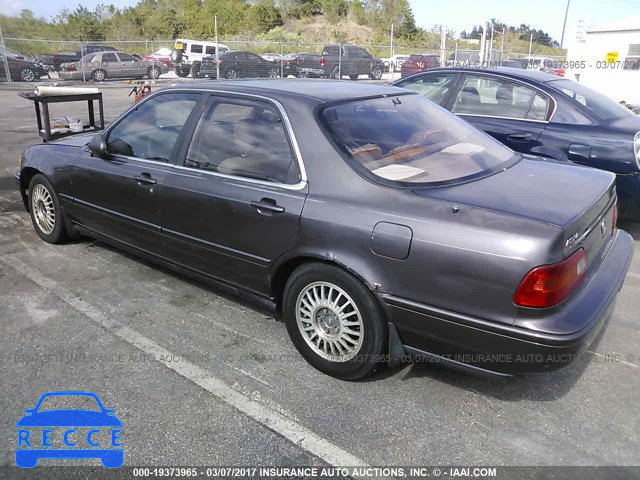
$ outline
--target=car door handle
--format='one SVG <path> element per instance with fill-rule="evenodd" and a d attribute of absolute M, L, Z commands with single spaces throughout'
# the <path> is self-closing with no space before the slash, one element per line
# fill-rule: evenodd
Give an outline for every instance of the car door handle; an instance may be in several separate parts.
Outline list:
<path fill-rule="evenodd" d="M 275 200 L 268 198 L 263 198 L 259 201 L 251 201 L 250 205 L 258 210 L 259 213 L 263 213 L 260 211 L 265 211 L 277 213 L 283 213 L 285 210 L 285 208 L 277 205 Z"/>
<path fill-rule="evenodd" d="M 532 135 L 531 133 L 526 133 L 522 132 L 524 133 L 513 133 L 508 135 L 508 139 L 514 141 L 527 141 L 531 139 Z"/>
<path fill-rule="evenodd" d="M 134 176 L 133 178 L 140 184 L 145 184 L 152 185 L 157 183 L 157 181 L 151 177 L 151 175 L 147 173 L 142 173 L 142 174 Z"/>

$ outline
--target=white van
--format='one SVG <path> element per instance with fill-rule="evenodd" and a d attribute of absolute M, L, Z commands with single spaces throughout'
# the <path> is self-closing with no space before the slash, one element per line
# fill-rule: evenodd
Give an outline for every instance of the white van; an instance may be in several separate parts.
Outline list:
<path fill-rule="evenodd" d="M 230 50 L 227 45 L 214 42 L 185 39 L 176 39 L 174 47 L 176 49 L 183 47 L 184 51 L 183 58 L 183 63 L 190 64 L 196 61 L 202 61 L 203 57 L 216 55 L 216 46 L 219 54 Z"/>

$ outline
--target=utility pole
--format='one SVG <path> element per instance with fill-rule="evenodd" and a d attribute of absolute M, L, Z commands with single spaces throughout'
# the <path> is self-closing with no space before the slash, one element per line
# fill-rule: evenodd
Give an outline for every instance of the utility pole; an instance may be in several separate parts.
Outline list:
<path fill-rule="evenodd" d="M 563 48 L 565 32 L 568 15 L 569 8 L 570 4 L 570 0 L 567 0 L 567 2 L 564 19 L 562 33 L 561 37 L 560 48 Z"/>
<path fill-rule="evenodd" d="M 532 47 L 533 33 L 530 34 L 529 52 L 529 58 L 531 55 L 532 51 Z"/>
<path fill-rule="evenodd" d="M 2 58 L 4 65 L 5 72 L 8 84 L 9 82 L 10 84 L 11 80 L 10 71 L 6 55 L 6 52 L 4 43 L 4 39 L 1 26 L 0 27 L 0 47 L 2 50 Z"/>
<path fill-rule="evenodd" d="M 492 20 L 491 28 L 491 32 L 489 50 L 489 63 L 491 63 L 492 59 L 493 42 L 494 34 L 494 23 Z"/>
<path fill-rule="evenodd" d="M 218 33 L 217 22 L 217 15 L 214 15 L 214 21 L 215 39 L 216 45 L 215 49 L 216 57 L 216 75 L 217 73 L 216 79 L 220 81 L 220 76 L 219 55 Z"/>
<path fill-rule="evenodd" d="M 390 36 L 390 58 L 393 57 L 394 53 L 393 47 L 394 41 L 394 24 L 392 21 L 391 25 Z"/>

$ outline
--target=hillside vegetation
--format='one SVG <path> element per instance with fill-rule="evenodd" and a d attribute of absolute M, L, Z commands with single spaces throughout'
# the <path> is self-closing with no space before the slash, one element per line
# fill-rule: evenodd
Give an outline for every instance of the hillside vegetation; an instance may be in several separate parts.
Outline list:
<path fill-rule="evenodd" d="M 393 43 L 398 46 L 397 52 L 424 51 L 437 51 L 440 47 L 440 28 L 437 24 L 429 30 L 417 27 L 408 0 L 140 0 L 134 7 L 118 8 L 112 5 L 101 5 L 92 10 L 80 5 L 73 10 L 63 10 L 54 18 L 49 21 L 26 9 L 17 17 L 0 16 L 0 21 L 5 38 L 40 39 L 75 42 L 124 41 L 142 40 L 165 41 L 180 37 L 210 39 L 215 38 L 214 15 L 218 20 L 218 37 L 225 41 L 271 41 L 301 44 L 308 43 L 347 42 L 368 45 L 389 45 L 392 23 L 394 27 Z M 26 54 L 42 53 L 43 49 L 49 51 L 70 50 L 70 44 L 17 41 L 8 40 L 6 45 Z M 529 26 L 523 29 L 507 26 L 506 51 L 528 53 L 529 43 L 521 38 L 528 37 Z M 537 35 L 533 51 L 537 53 L 558 54 L 559 50 L 544 37 Z M 454 32 L 447 32 L 447 48 L 451 51 L 458 40 Z M 129 44 L 128 50 L 142 52 L 150 46 L 142 44 Z M 469 34 L 463 31 L 461 36 L 472 38 L 480 31 L 475 27 Z M 479 48 L 470 45 L 461 37 L 458 48 Z M 274 47 L 253 45 L 253 51 L 266 51 Z M 298 47 L 292 45 L 285 50 L 292 51 Z M 493 45 L 499 48 L 500 44 L 497 38 Z"/>

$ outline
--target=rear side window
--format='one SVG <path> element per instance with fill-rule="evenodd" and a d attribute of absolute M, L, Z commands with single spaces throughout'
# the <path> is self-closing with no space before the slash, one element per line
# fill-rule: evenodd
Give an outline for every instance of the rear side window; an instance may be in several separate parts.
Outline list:
<path fill-rule="evenodd" d="M 216 52 L 216 50 L 214 46 L 206 46 L 205 53 L 210 55 L 214 55 Z"/>
<path fill-rule="evenodd" d="M 190 49 L 191 53 L 202 53 L 203 51 L 203 45 L 199 44 L 192 44 Z"/>
<path fill-rule="evenodd" d="M 423 184 L 440 184 L 474 178 L 486 175 L 517 161 L 518 157 L 514 152 L 455 116 L 414 94 L 353 101 L 322 109 L 321 116 L 323 125 L 352 166 L 366 176 L 380 183 L 403 186 L 411 186 Z"/>
<path fill-rule="evenodd" d="M 636 116 L 633 112 L 622 106 L 610 98 L 587 87 L 567 79 L 549 81 L 548 84 L 559 90 L 560 92 L 581 104 L 594 114 L 601 120 L 612 120 L 629 116 Z"/>
<path fill-rule="evenodd" d="M 435 74 L 422 75 L 417 78 L 413 78 L 406 81 L 397 83 L 396 85 L 416 92 L 428 99 L 442 106 L 446 102 L 449 93 L 456 83 L 460 75 L 453 73 L 433 73 Z"/>
<path fill-rule="evenodd" d="M 548 97 L 539 94 L 533 89 L 505 79 L 482 76 L 468 75 L 452 106 L 452 112 L 456 113 L 520 119 L 545 120 L 548 109 Z"/>
<path fill-rule="evenodd" d="M 195 131 L 188 151 L 185 166 L 210 171 L 241 177 L 288 184 L 297 184 L 300 179 L 299 173 L 280 115 L 273 105 L 267 102 L 241 99 L 212 98 L 206 107 Z"/>

